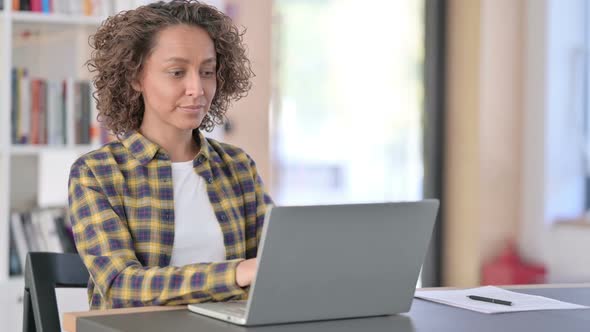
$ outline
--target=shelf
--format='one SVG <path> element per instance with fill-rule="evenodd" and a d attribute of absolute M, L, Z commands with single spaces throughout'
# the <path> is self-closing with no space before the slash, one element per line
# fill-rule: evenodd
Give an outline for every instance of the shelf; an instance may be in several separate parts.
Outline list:
<path fill-rule="evenodd" d="M 100 25 L 105 18 L 104 17 L 88 16 L 76 16 L 60 14 L 48 14 L 29 12 L 13 12 L 8 14 L 14 23 L 18 23 L 64 25 L 85 25 L 96 26 Z"/>
<path fill-rule="evenodd" d="M 11 276 L 9 277 L 8 281 L 12 283 L 24 283 L 24 277 L 21 273 L 21 275 Z"/>
<path fill-rule="evenodd" d="M 24 277 L 21 273 L 20 275 L 8 276 L 9 277 L 0 278 L 0 286 L 6 285 L 11 286 L 21 285 L 24 284 Z"/>
<path fill-rule="evenodd" d="M 27 68 L 30 77 L 41 78 L 46 80 L 75 82 L 79 80 L 88 81 L 91 76 L 83 65 L 92 50 L 87 40 L 105 20 L 106 16 L 91 16 L 17 11 L 8 8 L 0 11 L 0 70 L 5 76 L 0 78 L 0 150 L 0 244 L 7 244 L 0 251 L 0 287 L 17 288 L 24 282 L 23 276 L 9 276 L 10 254 L 8 247 L 10 231 L 10 209 L 22 210 L 50 201 L 62 201 L 67 198 L 67 180 L 70 166 L 79 156 L 98 148 L 103 144 L 73 144 L 76 140 L 76 130 L 74 90 L 68 90 L 66 93 L 63 134 L 68 137 L 67 144 L 53 145 L 11 144 L 13 126 L 10 103 L 12 90 L 12 78 L 11 69 L 15 67 Z M 12 5 L 12 0 L 1 0 L 3 4 Z M 3 325 L 0 330 L 7 329 Z M 71 0 L 76 3 L 80 0 Z"/>
<path fill-rule="evenodd" d="M 73 151 L 79 153 L 85 153 L 97 148 L 99 146 L 89 145 L 60 146 L 56 145 L 54 146 L 40 145 L 12 145 L 10 149 L 10 155 L 35 155 L 39 154 L 43 152 L 64 152 Z"/>

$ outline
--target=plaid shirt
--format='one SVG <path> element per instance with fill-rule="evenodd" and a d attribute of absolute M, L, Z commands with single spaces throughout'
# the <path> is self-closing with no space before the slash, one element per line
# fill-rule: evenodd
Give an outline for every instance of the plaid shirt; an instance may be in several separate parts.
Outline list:
<path fill-rule="evenodd" d="M 240 261 L 256 256 L 265 210 L 272 201 L 265 191 L 253 160 L 241 149 L 206 138 L 199 132 L 195 135 L 201 144 L 200 151 L 193 161 L 194 171 L 206 180 L 208 195 L 223 234 L 227 262 L 200 263 L 177 267 L 169 266 L 174 238 L 174 210 L 171 162 L 165 151 L 136 131 L 120 141 L 112 142 L 79 158 L 72 166 L 69 181 L 69 205 L 76 247 L 90 275 L 88 287 L 90 307 L 96 309 L 154 305 L 174 305 L 208 301 L 221 301 L 247 298 L 247 290 L 236 285 L 235 268 Z"/>

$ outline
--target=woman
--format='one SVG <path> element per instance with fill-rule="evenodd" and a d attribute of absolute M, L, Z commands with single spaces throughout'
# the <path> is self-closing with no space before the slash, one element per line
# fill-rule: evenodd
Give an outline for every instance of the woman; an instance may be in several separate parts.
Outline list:
<path fill-rule="evenodd" d="M 272 200 L 265 192 L 253 160 L 239 148 L 203 137 L 202 132 L 222 123 L 230 102 L 245 96 L 251 85 L 252 72 L 242 42 L 242 35 L 227 16 L 210 6 L 191 0 L 179 0 L 151 4 L 110 17 L 101 26 L 91 41 L 93 52 L 87 66 L 94 74 L 99 118 L 119 139 L 78 159 L 72 166 L 69 181 L 69 203 L 76 246 L 90 274 L 88 289 L 91 309 L 154 305 L 171 305 L 245 298 L 256 269 L 256 256 L 265 210 Z"/>

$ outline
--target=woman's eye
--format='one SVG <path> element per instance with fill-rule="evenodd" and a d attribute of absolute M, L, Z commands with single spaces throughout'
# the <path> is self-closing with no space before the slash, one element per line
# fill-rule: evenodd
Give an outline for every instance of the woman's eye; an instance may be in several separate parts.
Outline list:
<path fill-rule="evenodd" d="M 171 76 L 175 77 L 176 78 L 182 77 L 184 74 L 184 72 L 179 70 L 174 70 L 169 72 Z"/>
<path fill-rule="evenodd" d="M 203 71 L 202 74 L 204 77 L 211 77 L 215 75 L 215 72 L 213 71 Z"/>

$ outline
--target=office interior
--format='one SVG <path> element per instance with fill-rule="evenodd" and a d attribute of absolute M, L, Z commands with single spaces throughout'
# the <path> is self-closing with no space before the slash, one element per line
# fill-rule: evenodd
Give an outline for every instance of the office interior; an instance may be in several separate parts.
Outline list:
<path fill-rule="evenodd" d="M 544 283 L 562 284 L 590 282 L 590 216 L 587 212 L 590 207 L 590 3 L 586 0 L 370 0 L 364 1 L 342 0 L 211 0 L 247 30 L 244 38 L 256 77 L 249 95 L 233 105 L 226 124 L 207 135 L 244 148 L 253 158 L 270 194 L 280 205 L 304 205 L 440 199 L 442 206 L 418 287 L 469 287 L 487 284 Z M 48 77 L 59 77 L 62 67 L 57 49 L 71 43 L 76 50 L 65 72 L 77 79 L 91 79 L 82 66 L 89 53 L 84 42 L 96 27 L 89 23 L 52 24 L 51 20 L 8 19 L 9 0 L 2 0 L 5 6 L 1 16 L 0 145 L 0 291 L 4 293 L 0 321 L 23 319 L 18 295 L 22 289 L 22 271 L 11 274 L 11 265 L 18 265 L 11 253 L 11 217 L 17 212 L 67 205 L 67 177 L 70 163 L 94 144 L 23 144 L 12 142 L 11 106 L 5 96 L 11 91 L 11 67 L 30 67 Z"/>

